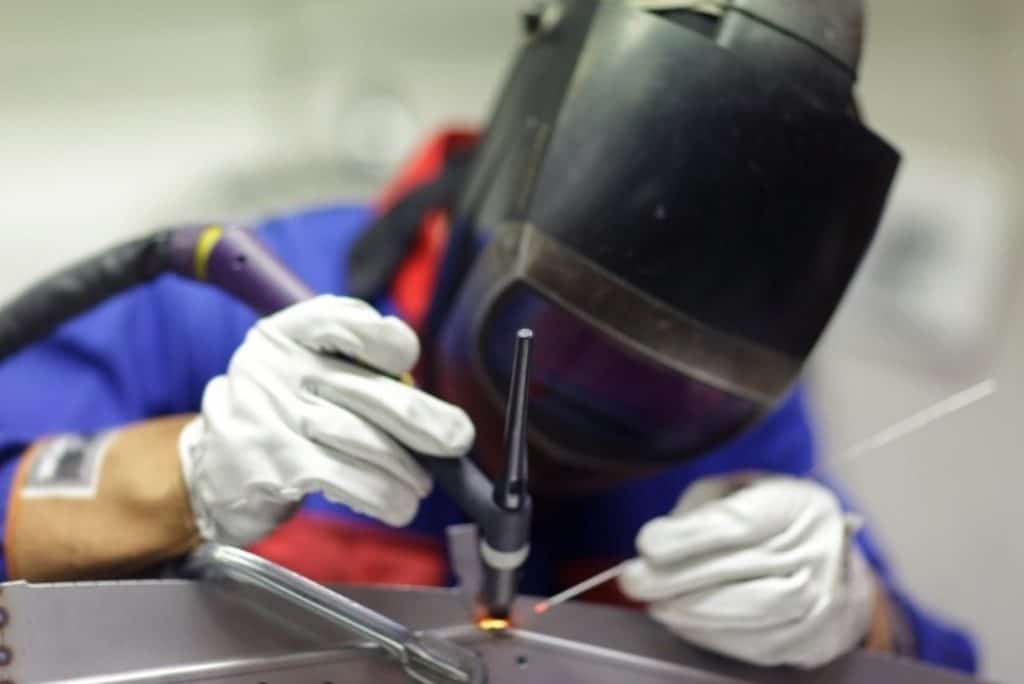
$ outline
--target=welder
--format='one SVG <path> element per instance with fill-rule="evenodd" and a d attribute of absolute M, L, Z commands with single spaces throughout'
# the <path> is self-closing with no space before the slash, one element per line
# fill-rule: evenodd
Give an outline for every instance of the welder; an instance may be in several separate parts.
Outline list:
<path fill-rule="evenodd" d="M 491 472 L 501 444 L 502 392 L 508 384 L 512 334 L 522 326 L 536 330 L 529 436 L 535 523 L 521 589 L 543 595 L 632 557 L 619 585 L 590 598 L 639 602 L 667 628 L 693 644 L 755 664 L 815 667 L 861 645 L 971 671 L 976 657 L 968 637 L 912 604 L 834 488 L 815 472 L 815 448 L 798 376 L 872 240 L 899 154 L 864 125 L 853 94 L 860 51 L 861 7 L 857 0 L 694 2 L 578 0 L 543 4 L 527 14 L 525 42 L 483 135 L 451 130 L 430 142 L 373 207 L 327 206 L 265 220 L 258 233 L 280 259 L 323 295 L 259 320 L 239 302 L 199 285 L 168 277 L 108 300 L 0 365 L 0 499 L 3 503 L 3 567 L 8 578 L 56 580 L 140 575 L 207 540 L 243 546 L 321 581 L 443 584 L 451 580 L 441 545 L 443 527 L 463 518 L 411 454 L 473 459 Z M 416 388 L 394 379 L 413 370 Z"/>

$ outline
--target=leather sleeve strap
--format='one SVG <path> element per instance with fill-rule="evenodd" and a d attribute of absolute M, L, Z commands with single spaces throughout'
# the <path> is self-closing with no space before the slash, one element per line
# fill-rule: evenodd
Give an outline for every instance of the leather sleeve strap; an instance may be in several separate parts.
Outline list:
<path fill-rule="evenodd" d="M 94 436 L 61 435 L 40 440 L 24 454 L 10 494 L 5 544 L 9 577 L 43 581 L 124 577 L 166 559 L 183 554 L 200 542 L 179 461 L 177 442 L 179 434 L 192 415 L 153 419 Z"/>

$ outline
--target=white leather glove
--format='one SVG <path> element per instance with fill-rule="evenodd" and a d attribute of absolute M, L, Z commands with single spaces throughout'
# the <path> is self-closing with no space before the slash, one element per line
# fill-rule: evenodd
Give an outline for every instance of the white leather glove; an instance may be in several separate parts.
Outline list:
<path fill-rule="evenodd" d="M 624 592 L 633 599 L 648 602 L 651 616 L 690 643 L 757 665 L 819 666 L 854 648 L 867 634 L 874 605 L 875 587 L 873 575 L 852 539 L 857 522 L 843 514 L 835 494 L 813 481 L 783 476 L 709 478 L 695 483 L 686 492 L 670 515 L 652 520 L 642 528 L 636 541 L 640 557 L 629 564 L 619 581 Z"/>
<path fill-rule="evenodd" d="M 433 483 L 406 449 L 437 456 L 462 457 L 475 439 L 473 424 L 462 410 L 405 384 L 340 359 L 339 353 L 397 378 L 411 369 L 420 354 L 416 334 L 395 317 L 383 317 L 367 304 L 355 299 L 323 295 L 256 322 L 232 358 L 227 373 L 210 381 L 204 392 L 201 413 L 183 430 L 179 448 L 184 472 L 199 530 L 203 538 L 241 546 L 260 539 L 288 517 L 303 494 L 320 491 L 329 499 L 398 527 L 409 523 Z"/>

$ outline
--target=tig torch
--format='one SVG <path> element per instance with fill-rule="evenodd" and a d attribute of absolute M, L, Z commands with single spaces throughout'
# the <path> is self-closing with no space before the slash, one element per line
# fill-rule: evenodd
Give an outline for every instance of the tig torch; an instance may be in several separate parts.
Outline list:
<path fill-rule="evenodd" d="M 264 316 L 314 296 L 314 291 L 270 252 L 252 231 L 238 226 L 199 224 L 166 229 L 116 246 L 66 268 L 30 287 L 0 309 L 0 361 L 47 335 L 60 324 L 123 291 L 170 273 L 215 285 Z M 470 459 L 451 459 L 415 454 L 416 458 L 481 530 L 480 554 L 484 573 L 481 601 L 487 618 L 506 622 L 517 593 L 519 571 L 528 554 L 531 508 L 527 487 L 527 458 L 526 435 L 527 385 L 532 334 L 526 329 L 517 334 L 506 418 L 504 446 L 506 459 L 504 474 L 493 484 Z M 382 373 L 356 359 L 345 359 L 372 372 Z"/>

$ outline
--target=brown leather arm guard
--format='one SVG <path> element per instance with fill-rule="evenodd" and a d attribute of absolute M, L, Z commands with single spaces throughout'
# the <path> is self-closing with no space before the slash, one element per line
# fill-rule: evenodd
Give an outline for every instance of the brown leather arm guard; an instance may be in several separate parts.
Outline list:
<path fill-rule="evenodd" d="M 23 456 L 9 497 L 5 544 L 8 577 L 38 581 L 127 577 L 163 560 L 181 555 L 200 543 L 179 461 L 178 437 L 191 415 L 149 420 L 93 436 L 63 435 L 38 440 Z"/>

